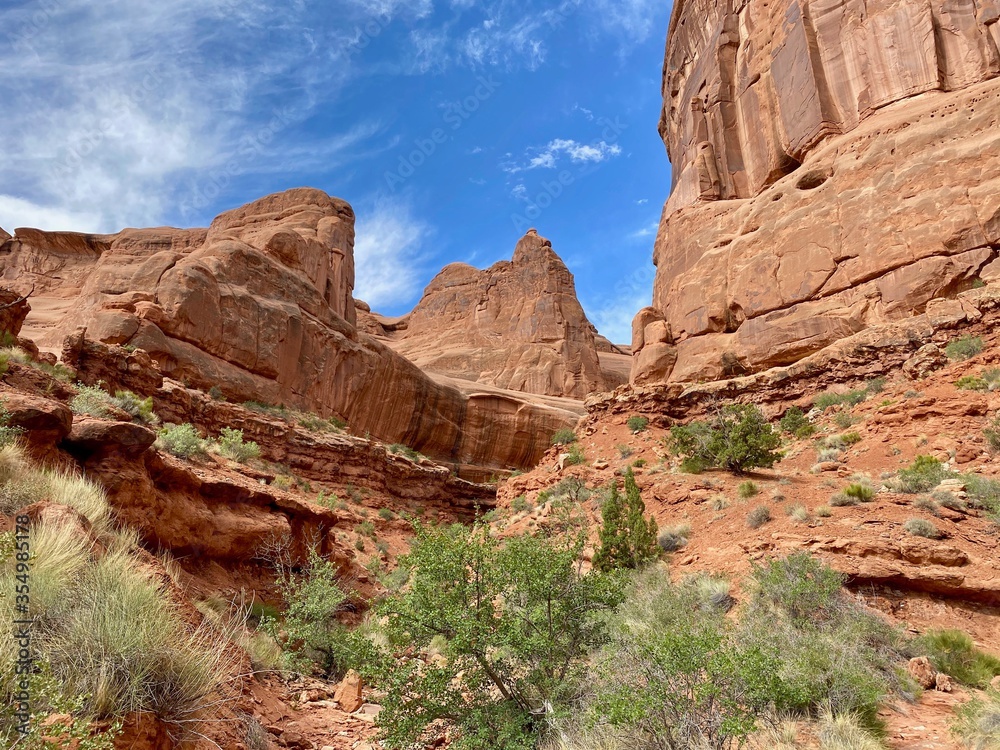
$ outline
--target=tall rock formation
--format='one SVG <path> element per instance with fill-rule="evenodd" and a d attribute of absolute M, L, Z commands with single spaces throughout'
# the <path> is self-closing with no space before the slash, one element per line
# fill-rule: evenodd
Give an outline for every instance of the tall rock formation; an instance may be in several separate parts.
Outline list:
<path fill-rule="evenodd" d="M 459 262 L 447 266 L 430 282 L 416 308 L 402 319 L 382 323 L 374 316 L 374 326 L 392 348 L 422 368 L 460 379 L 528 393 L 581 399 L 596 391 L 611 390 L 625 380 L 611 369 L 603 370 L 599 348 L 607 348 L 586 316 L 576 296 L 574 278 L 547 240 L 531 229 L 516 245 L 512 261 L 502 261 L 483 271 Z"/>
<path fill-rule="evenodd" d="M 981 279 L 997 275 L 1000 236 L 1000 4 L 995 0 L 748 0 L 744 3 L 680 0 L 673 9 L 664 67 L 662 133 L 673 168 L 673 190 L 664 210 L 653 256 L 657 267 L 653 306 L 642 311 L 634 322 L 632 379 L 636 383 L 711 379 L 791 362 L 872 325 L 921 313 L 930 299 L 951 296 Z"/>
<path fill-rule="evenodd" d="M 406 359 L 357 329 L 354 297 L 354 214 L 348 203 L 312 189 L 297 189 L 266 197 L 220 216 L 206 229 L 129 229 L 114 235 L 90 235 L 21 229 L 0 246 L 0 277 L 17 288 L 36 287 L 24 334 L 53 349 L 78 326 L 86 326 L 88 337 L 107 343 L 126 344 L 148 351 L 166 376 L 206 390 L 217 385 L 230 400 L 278 403 L 345 418 L 356 432 L 408 446 L 472 472 L 530 466 L 539 458 L 555 429 L 573 425 L 583 411 L 581 404 L 565 400 L 532 398 L 495 388 L 472 388 L 427 375 Z"/>

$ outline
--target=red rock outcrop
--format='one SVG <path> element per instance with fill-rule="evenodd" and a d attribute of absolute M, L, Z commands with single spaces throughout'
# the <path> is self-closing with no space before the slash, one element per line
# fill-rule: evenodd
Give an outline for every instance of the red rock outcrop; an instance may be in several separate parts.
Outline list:
<path fill-rule="evenodd" d="M 208 229 L 129 229 L 113 236 L 19 230 L 0 247 L 0 276 L 24 286 L 35 284 L 34 311 L 24 329 L 44 347 L 55 348 L 81 325 L 92 340 L 146 350 L 164 375 L 205 390 L 217 385 L 230 400 L 281 403 L 346 419 L 358 434 L 368 433 L 391 443 L 404 443 L 428 455 L 464 468 L 500 469 L 529 467 L 543 452 L 553 431 L 575 423 L 584 410 L 578 402 L 557 403 L 490 388 L 467 389 L 429 376 L 412 363 L 356 328 L 353 252 L 354 214 L 348 203 L 311 189 L 297 189 L 264 198 L 219 216 Z M 75 368 L 88 347 L 78 345 L 68 347 Z"/>
<path fill-rule="evenodd" d="M 627 381 L 613 366 L 602 367 L 601 351 L 614 352 L 610 342 L 598 336 L 577 298 L 573 276 L 548 241 L 531 229 L 516 245 L 512 261 L 501 261 L 482 271 L 461 262 L 448 265 L 430 282 L 416 308 L 406 317 L 389 321 L 362 311 L 366 329 L 382 336 L 392 348 L 422 368 L 456 378 L 528 393 L 582 399 L 592 392 L 611 390 Z"/>
<path fill-rule="evenodd" d="M 970 287 L 976 279 L 997 276 L 1000 239 L 1000 60 L 1000 7 L 994 2 L 932 0 L 928 3 L 796 0 L 777 3 L 753 0 L 740 5 L 687 0 L 674 6 L 664 69 L 662 133 L 673 165 L 674 187 L 664 211 L 654 253 L 657 270 L 653 305 L 636 317 L 632 379 L 636 383 L 714 379 L 792 362 L 870 326 L 922 313 L 930 301 Z"/>

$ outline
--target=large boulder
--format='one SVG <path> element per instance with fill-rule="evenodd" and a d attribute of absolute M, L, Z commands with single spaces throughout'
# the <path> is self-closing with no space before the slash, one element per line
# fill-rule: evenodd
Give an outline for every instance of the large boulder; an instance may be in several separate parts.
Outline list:
<path fill-rule="evenodd" d="M 869 327 L 923 313 L 930 300 L 951 297 L 993 273 L 1000 244 L 1000 96 L 997 5 L 970 0 L 885 2 L 794 0 L 778 3 L 756 0 L 737 5 L 691 0 L 674 5 L 664 68 L 662 133 L 673 167 L 673 190 L 664 210 L 654 252 L 657 271 L 652 308 L 669 324 L 676 346 L 650 341 L 634 351 L 634 382 L 713 379 L 791 363 Z"/>

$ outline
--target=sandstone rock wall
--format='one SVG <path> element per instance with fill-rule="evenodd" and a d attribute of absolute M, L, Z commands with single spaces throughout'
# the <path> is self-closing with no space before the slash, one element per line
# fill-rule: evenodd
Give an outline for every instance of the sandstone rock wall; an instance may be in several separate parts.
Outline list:
<path fill-rule="evenodd" d="M 967 0 L 868 2 L 862 0 L 722 3 L 688 0 L 674 6 L 665 62 L 661 131 L 673 165 L 674 187 L 663 213 L 654 253 L 657 269 L 653 306 L 639 314 L 634 325 L 632 381 L 639 383 L 711 379 L 787 364 L 868 327 L 922 313 L 929 299 L 951 296 L 994 272 L 1000 236 L 1000 25 L 1000 4 Z"/>
<path fill-rule="evenodd" d="M 416 366 L 355 327 L 353 252 L 354 216 L 350 205 L 317 190 L 298 189 L 267 197 L 219 216 L 207 230 L 145 229 L 104 236 L 19 230 L 0 247 L 0 275 L 18 288 L 36 285 L 25 333 L 44 346 L 58 348 L 64 336 L 83 324 L 92 339 L 144 349 L 157 361 L 164 375 L 204 389 L 217 385 L 230 400 L 281 403 L 346 419 L 356 432 L 408 445 L 430 456 L 464 467 L 519 468 L 529 466 L 544 450 L 553 431 L 574 424 L 583 410 L 579 403 L 549 404 L 507 392 L 469 393 L 431 379 Z"/>
<path fill-rule="evenodd" d="M 483 271 L 460 262 L 447 266 L 429 284 L 416 308 L 401 320 L 379 322 L 375 316 L 363 315 L 389 345 L 419 367 L 453 377 L 520 392 L 581 399 L 596 391 L 611 390 L 625 381 L 612 365 L 602 366 L 600 350 L 611 348 L 591 324 L 577 298 L 573 276 L 547 240 L 531 230 L 517 244 L 512 261 L 502 261 Z"/>

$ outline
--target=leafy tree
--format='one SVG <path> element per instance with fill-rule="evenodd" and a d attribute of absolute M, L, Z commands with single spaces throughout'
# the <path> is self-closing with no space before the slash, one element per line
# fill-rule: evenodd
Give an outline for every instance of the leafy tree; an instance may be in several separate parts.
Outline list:
<path fill-rule="evenodd" d="M 724 407 L 709 421 L 698 421 L 685 425 L 671 428 L 670 448 L 675 455 L 684 456 L 683 468 L 697 472 L 705 469 L 719 467 L 740 474 L 753 467 L 770 467 L 782 457 L 776 449 L 781 446 L 781 438 L 755 405 L 731 404 Z"/>
<path fill-rule="evenodd" d="M 617 576 L 593 572 L 582 576 L 580 566 L 581 539 L 572 544 L 546 537 L 517 537 L 501 545 L 483 526 L 428 528 L 417 525 L 414 547 L 403 563 L 413 569 L 409 588 L 379 606 L 390 643 L 406 643 L 421 648 L 444 642 L 444 659 L 384 658 L 378 664 L 373 677 L 386 694 L 379 718 L 384 744 L 390 748 L 420 747 L 432 740 L 446 724 L 454 730 L 451 746 L 457 750 L 517 750 L 535 747 L 553 712 L 574 697 L 590 651 L 606 642 L 602 613 L 621 603 L 623 586 Z"/>
<path fill-rule="evenodd" d="M 599 533 L 600 546 L 593 560 L 594 568 L 607 572 L 616 569 L 638 569 L 657 558 L 657 525 L 654 518 L 645 516 L 645 507 L 631 467 L 625 473 L 624 488 L 624 497 L 619 493 L 617 481 L 612 482 L 609 489 L 609 495 L 602 508 L 602 527 Z"/>

